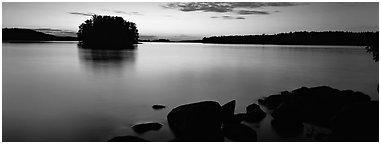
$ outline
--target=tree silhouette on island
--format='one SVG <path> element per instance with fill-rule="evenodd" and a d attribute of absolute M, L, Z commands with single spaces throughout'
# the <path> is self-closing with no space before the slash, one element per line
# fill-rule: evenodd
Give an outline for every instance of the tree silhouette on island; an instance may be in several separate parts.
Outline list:
<path fill-rule="evenodd" d="M 78 38 L 80 42 L 79 44 L 82 48 L 95 49 L 129 49 L 134 48 L 133 45 L 138 43 L 139 34 L 135 23 L 124 20 L 122 17 L 114 16 L 109 16 L 93 15 L 92 18 L 87 20 L 79 26 L 79 29 L 77 33 Z"/>

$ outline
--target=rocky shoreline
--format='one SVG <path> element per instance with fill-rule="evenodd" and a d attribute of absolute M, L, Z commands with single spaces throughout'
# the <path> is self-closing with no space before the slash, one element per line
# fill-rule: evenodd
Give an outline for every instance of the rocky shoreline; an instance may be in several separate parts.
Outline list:
<path fill-rule="evenodd" d="M 284 91 L 279 94 L 267 96 L 258 100 L 258 104 L 254 103 L 246 106 L 246 113 L 234 114 L 236 102 L 237 101 L 233 100 L 221 106 L 218 102 L 212 101 L 205 101 L 182 105 L 173 109 L 168 113 L 167 117 L 168 125 L 176 138 L 170 141 L 186 142 L 220 142 L 228 140 L 242 142 L 254 142 L 258 139 L 256 131 L 244 123 L 258 123 L 266 117 L 267 113 L 262 110 L 261 106 L 267 109 L 272 118 L 271 123 L 272 129 L 276 131 L 279 136 L 290 137 L 305 133 L 308 137 L 312 137 L 318 141 L 330 141 L 334 142 L 338 141 L 342 142 L 347 141 L 353 142 L 366 141 L 374 142 L 378 141 L 379 110 L 378 101 L 372 101 L 368 95 L 350 90 L 340 90 L 325 86 L 307 88 L 303 87 L 290 91 Z M 163 124 L 157 123 L 145 123 L 135 125 L 132 127 L 135 132 L 143 133 L 151 130 L 159 130 Z M 141 138 L 133 136 L 119 136 L 111 139 L 110 142 L 120 141 L 131 142 L 148 141 Z M 317 135 L 311 130 L 306 132 L 305 124 L 324 128 L 329 131 L 323 135 Z M 157 105 L 152 108 L 165 108 L 164 105 Z"/>

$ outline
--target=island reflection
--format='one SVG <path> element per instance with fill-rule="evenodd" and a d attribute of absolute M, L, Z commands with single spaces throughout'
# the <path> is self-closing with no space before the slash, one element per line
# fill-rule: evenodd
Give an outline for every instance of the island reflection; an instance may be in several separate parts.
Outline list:
<path fill-rule="evenodd" d="M 78 52 L 80 63 L 86 70 L 91 71 L 95 73 L 119 73 L 123 71 L 126 67 L 127 66 L 132 66 L 135 62 L 136 57 L 135 55 L 137 46 L 135 45 L 131 47 L 133 48 L 123 49 L 114 49 L 110 50 L 102 49 L 92 49 L 84 48 L 79 45 L 78 46 Z"/>

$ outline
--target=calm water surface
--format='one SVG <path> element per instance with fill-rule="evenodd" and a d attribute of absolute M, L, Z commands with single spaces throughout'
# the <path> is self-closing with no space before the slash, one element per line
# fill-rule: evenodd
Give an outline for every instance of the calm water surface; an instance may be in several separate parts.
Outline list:
<path fill-rule="evenodd" d="M 326 85 L 341 89 L 350 89 L 363 92 L 378 101 L 377 87 L 378 83 L 378 63 L 373 62 L 370 56 L 362 47 L 334 46 L 288 46 L 266 45 L 232 45 L 210 44 L 164 43 L 146 43 L 138 45 L 136 51 L 102 52 L 78 49 L 76 42 L 51 42 L 47 43 L 3 43 L 3 116 L 3 141 L 106 141 L 112 137 L 126 135 L 138 135 L 132 132 L 130 126 L 138 122 L 145 122 L 154 121 L 164 124 L 161 130 L 149 132 L 139 136 L 154 141 L 167 141 L 173 139 L 166 122 L 166 115 L 173 108 L 182 104 L 206 100 L 214 100 L 223 104 L 231 100 L 237 100 L 236 113 L 245 111 L 245 107 L 260 98 L 286 90 L 291 90 L 304 86 L 313 86 Z M 284 141 L 269 128 L 269 121 L 264 121 L 261 127 L 256 126 L 259 141 Z M 167 108 L 157 111 L 150 108 L 154 104 L 165 104 Z"/>

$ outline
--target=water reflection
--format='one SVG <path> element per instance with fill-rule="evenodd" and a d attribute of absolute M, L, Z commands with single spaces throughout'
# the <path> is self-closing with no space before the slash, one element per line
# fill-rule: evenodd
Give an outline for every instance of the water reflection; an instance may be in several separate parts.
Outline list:
<path fill-rule="evenodd" d="M 133 49 L 124 49 L 112 50 L 86 49 L 79 46 L 78 47 L 78 53 L 80 62 L 83 67 L 87 70 L 91 71 L 95 73 L 119 73 L 123 71 L 126 67 L 126 66 L 131 67 L 135 63 L 136 55 L 135 56 L 136 50 L 137 45 L 136 47 L 135 45 Z"/>

